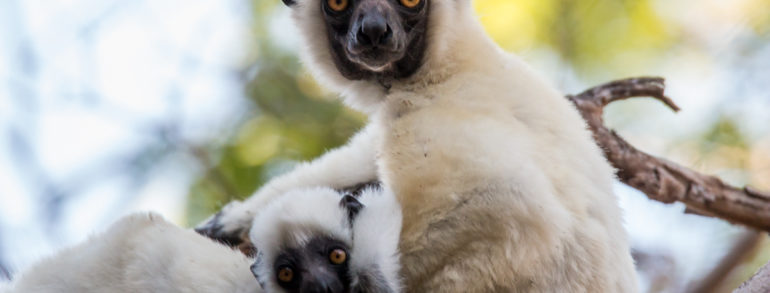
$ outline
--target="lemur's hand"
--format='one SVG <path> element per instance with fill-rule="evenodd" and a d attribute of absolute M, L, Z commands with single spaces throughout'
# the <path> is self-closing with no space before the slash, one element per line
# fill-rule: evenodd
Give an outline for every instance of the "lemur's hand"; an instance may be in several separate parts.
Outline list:
<path fill-rule="evenodd" d="M 224 206 L 222 210 L 210 217 L 194 228 L 197 233 L 212 239 L 216 240 L 232 247 L 236 247 L 248 240 L 248 233 L 252 224 L 252 220 L 254 216 L 254 212 L 249 209 L 245 203 L 238 201 L 233 201 Z"/>
<path fill-rule="evenodd" d="M 234 201 L 228 204 L 219 212 L 196 227 L 195 231 L 205 236 L 225 243 L 234 247 L 248 241 L 253 219 L 260 210 L 277 198 L 296 188 L 317 187 L 329 187 L 339 191 L 355 193 L 364 187 L 377 181 L 376 148 L 380 139 L 378 128 L 367 127 L 354 136 L 348 144 L 328 152 L 319 158 L 307 163 L 299 164 L 294 170 L 272 179 L 244 202 Z"/>
<path fill-rule="evenodd" d="M 243 202 L 233 201 L 223 207 L 220 211 L 196 226 L 194 230 L 198 233 L 209 238 L 216 240 L 232 247 L 237 247 L 246 253 L 251 249 L 249 241 L 249 232 L 251 228 L 253 219 L 260 205 L 255 201 L 247 201 Z M 355 184 L 336 190 L 341 193 L 356 196 L 364 189 L 369 188 L 377 188 L 381 185 L 379 181 L 374 180 Z M 263 194 L 261 195 L 265 197 L 270 197 Z"/>

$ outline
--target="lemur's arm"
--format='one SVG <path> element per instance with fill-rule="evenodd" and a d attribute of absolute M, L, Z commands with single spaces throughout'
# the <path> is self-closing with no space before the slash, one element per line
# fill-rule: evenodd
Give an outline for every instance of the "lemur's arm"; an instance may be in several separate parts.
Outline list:
<path fill-rule="evenodd" d="M 232 245 L 237 245 L 244 239 L 250 229 L 252 220 L 260 208 L 291 189 L 306 187 L 324 186 L 339 189 L 347 188 L 365 182 L 377 180 L 376 152 L 380 130 L 371 124 L 353 136 L 346 145 L 330 151 L 318 158 L 310 162 L 301 164 L 291 171 L 285 174 L 272 179 L 254 194 L 243 202 L 235 201 L 228 204 L 218 213 L 200 224 L 195 230 L 203 235 L 226 242 Z"/>

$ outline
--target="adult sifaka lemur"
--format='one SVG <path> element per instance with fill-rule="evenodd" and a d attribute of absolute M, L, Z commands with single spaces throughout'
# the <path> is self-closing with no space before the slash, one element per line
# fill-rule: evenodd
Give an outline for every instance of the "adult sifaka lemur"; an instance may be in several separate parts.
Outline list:
<path fill-rule="evenodd" d="M 612 190 L 613 171 L 592 140 L 583 120 L 571 104 L 516 57 L 504 52 L 487 36 L 474 15 L 470 0 L 283 0 L 290 7 L 303 41 L 301 57 L 320 83 L 341 94 L 348 105 L 369 114 L 370 123 L 347 144 L 270 181 L 245 202 L 233 202 L 197 230 L 212 237 L 236 237 L 245 233 L 264 207 L 287 190 L 304 186 L 328 186 L 339 188 L 379 179 L 393 191 L 403 208 L 403 226 L 399 245 L 406 292 L 636 292 L 637 282 L 620 210 Z"/>

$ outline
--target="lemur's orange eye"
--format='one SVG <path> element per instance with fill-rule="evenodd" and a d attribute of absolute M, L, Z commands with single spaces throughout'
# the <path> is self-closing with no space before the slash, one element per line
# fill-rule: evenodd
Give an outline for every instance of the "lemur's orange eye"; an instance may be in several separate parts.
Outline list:
<path fill-rule="evenodd" d="M 409 8 L 413 8 L 420 4 L 421 0 L 400 0 L 400 3 L 404 6 Z"/>
<path fill-rule="evenodd" d="M 348 0 L 327 0 L 328 5 L 331 9 L 335 11 L 340 12 L 346 9 L 348 5 Z"/>
<path fill-rule="evenodd" d="M 342 249 L 337 248 L 339 249 L 335 249 L 330 252 L 329 257 L 330 261 L 334 264 L 341 264 L 345 262 L 347 257 L 346 252 Z"/>
<path fill-rule="evenodd" d="M 282 267 L 278 272 L 278 276 L 279 281 L 286 283 L 291 282 L 293 278 L 293 271 L 291 268 L 287 267 Z"/>

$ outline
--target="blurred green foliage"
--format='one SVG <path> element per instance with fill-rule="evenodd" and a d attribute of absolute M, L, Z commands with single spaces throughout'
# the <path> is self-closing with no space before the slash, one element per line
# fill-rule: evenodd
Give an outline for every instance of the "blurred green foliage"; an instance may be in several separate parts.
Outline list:
<path fill-rule="evenodd" d="M 664 29 L 664 21 L 655 13 L 650 0 L 601 0 L 585 1 L 563 0 L 485 0 L 474 2 L 482 22 L 498 43 L 506 49 L 517 51 L 543 47 L 552 48 L 579 69 L 592 69 L 596 67 L 606 67 L 616 62 L 623 62 L 625 66 L 609 66 L 615 69 L 628 69 L 628 61 L 624 56 L 630 54 L 636 55 L 636 60 L 643 61 L 644 57 L 670 45 L 672 33 Z M 623 60 L 614 59 L 622 52 Z"/>
<path fill-rule="evenodd" d="M 366 117 L 343 106 L 341 102 L 329 93 L 324 93 L 300 65 L 295 55 L 275 46 L 267 30 L 281 1 L 254 1 L 254 19 L 255 59 L 246 71 L 251 76 L 245 86 L 245 93 L 253 108 L 241 122 L 234 134 L 226 140 L 225 146 L 200 155 L 214 157 L 208 171 L 191 186 L 188 203 L 188 223 L 197 223 L 218 210 L 229 201 L 248 197 L 269 178 L 290 168 L 296 162 L 306 161 L 342 144 L 362 126 Z"/>

